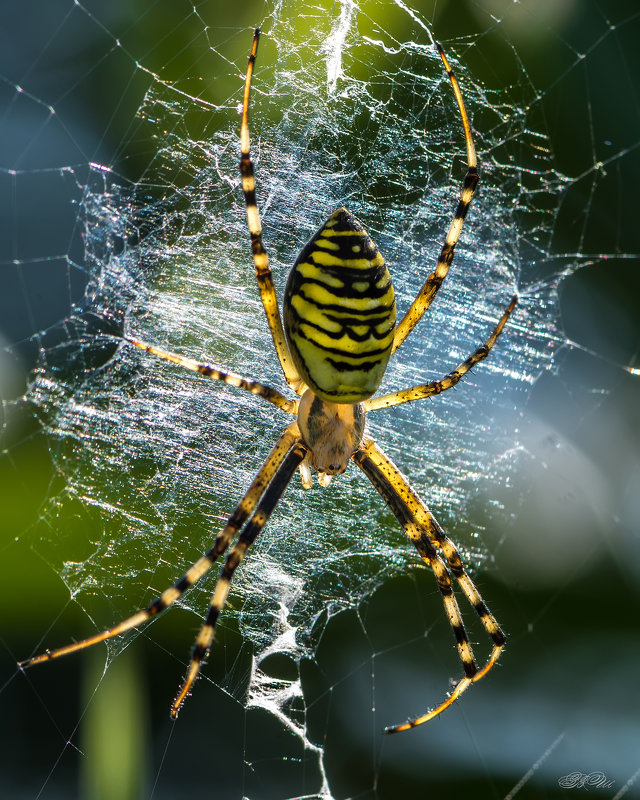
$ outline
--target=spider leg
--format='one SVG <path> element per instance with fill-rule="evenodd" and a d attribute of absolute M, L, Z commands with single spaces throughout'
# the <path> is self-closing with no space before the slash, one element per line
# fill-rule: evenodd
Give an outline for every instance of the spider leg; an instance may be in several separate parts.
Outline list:
<path fill-rule="evenodd" d="M 495 618 L 489 611 L 480 594 L 464 570 L 458 551 L 425 505 L 420 499 L 394 464 L 372 440 L 368 440 L 352 457 L 356 464 L 362 469 L 398 519 L 423 559 L 433 570 L 441 592 L 449 620 L 454 632 L 459 654 L 466 676 L 458 682 L 449 696 L 439 706 L 423 715 L 406 723 L 387 728 L 386 733 L 395 733 L 415 727 L 437 716 L 454 702 L 470 685 L 485 676 L 496 662 L 505 643 L 506 639 Z M 451 585 L 449 569 L 454 576 L 494 643 L 491 655 L 483 668 L 478 669 L 474 656 Z M 447 561 L 449 570 L 437 553 L 436 546 L 441 549 Z"/>
<path fill-rule="evenodd" d="M 260 34 L 260 29 L 256 27 L 246 72 L 241 123 L 241 155 L 240 168 L 253 256 L 259 290 L 273 341 L 286 381 L 298 394 L 302 394 L 306 387 L 297 372 L 290 355 L 284 332 L 268 257 L 263 244 L 261 220 L 256 200 L 254 170 L 250 154 L 249 106 L 251 83 Z"/>
<path fill-rule="evenodd" d="M 372 398 L 364 402 L 366 412 L 372 411 L 416 400 L 443 392 L 455 386 L 460 380 L 465 375 L 478 363 L 487 357 L 517 303 L 517 297 L 513 297 L 510 303 L 493 332 L 486 342 L 478 348 L 462 363 L 442 379 L 395 392 L 390 394 Z"/>
<path fill-rule="evenodd" d="M 227 384 L 250 392 L 261 397 L 286 412 L 292 414 L 297 414 L 298 402 L 290 400 L 276 390 L 259 382 L 205 363 L 198 362 L 192 359 L 171 353 L 133 338 L 125 337 L 126 341 L 135 346 L 164 360 L 168 361 L 212 379 L 222 381 Z"/>
<path fill-rule="evenodd" d="M 167 589 L 146 608 L 139 611 L 114 627 L 75 643 L 53 650 L 47 650 L 43 653 L 19 663 L 21 669 L 66 655 L 89 647 L 100 642 L 112 638 L 140 625 L 152 617 L 156 616 L 174 603 L 207 572 L 220 555 L 224 553 L 235 536 L 249 517 L 281 467 L 288 453 L 299 439 L 298 423 L 292 423 L 286 430 L 269 455 L 243 498 L 229 518 L 224 528 L 217 536 L 211 549 L 190 567 L 184 576 Z"/>
<path fill-rule="evenodd" d="M 402 344 L 428 308 L 446 277 L 454 257 L 454 251 L 458 240 L 479 179 L 475 149 L 472 136 L 471 128 L 458 81 L 441 46 L 437 44 L 437 48 L 451 82 L 463 125 L 466 145 L 468 169 L 464 179 L 461 193 L 453 221 L 450 226 L 434 272 L 430 274 L 411 306 L 396 328 L 392 353 Z"/>
<path fill-rule="evenodd" d="M 299 439 L 281 464 L 261 499 L 250 521 L 248 522 L 228 556 L 215 588 L 206 619 L 199 632 L 193 649 L 190 663 L 184 680 L 171 708 L 171 717 L 176 718 L 198 675 L 202 664 L 213 642 L 216 622 L 227 600 L 232 579 L 236 569 L 243 559 L 247 551 L 264 527 L 295 472 L 307 453 L 307 447 Z"/>

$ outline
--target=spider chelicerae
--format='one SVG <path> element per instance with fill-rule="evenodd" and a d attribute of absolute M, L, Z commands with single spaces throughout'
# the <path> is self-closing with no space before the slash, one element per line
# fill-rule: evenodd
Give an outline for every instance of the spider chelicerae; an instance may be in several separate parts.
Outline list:
<path fill-rule="evenodd" d="M 47 651 L 20 663 L 21 669 L 83 649 L 137 627 L 172 605 L 209 570 L 238 537 L 228 554 L 213 593 L 208 614 L 198 634 L 184 680 L 170 710 L 175 718 L 195 682 L 213 641 L 216 622 L 226 602 L 234 572 L 267 522 L 297 468 L 304 488 L 312 486 L 312 470 L 317 473 L 319 485 L 327 486 L 333 476 L 343 473 L 351 460 L 364 472 L 399 521 L 424 562 L 433 570 L 455 638 L 465 674 L 439 706 L 406 723 L 386 728 L 388 734 L 413 728 L 437 716 L 494 666 L 506 641 L 503 633 L 463 566 L 458 550 L 404 476 L 365 430 L 366 413 L 438 394 L 456 385 L 469 370 L 488 355 L 518 301 L 514 296 L 489 338 L 455 369 L 441 379 L 374 398 L 389 359 L 409 335 L 431 303 L 448 272 L 478 180 L 476 156 L 471 130 L 459 85 L 441 45 L 436 45 L 452 86 L 464 129 L 468 166 L 457 208 L 433 273 L 429 275 L 409 310 L 397 325 L 393 285 L 383 258 L 361 224 L 345 208 L 335 211 L 302 249 L 288 276 L 281 319 L 268 258 L 262 240 L 260 215 L 257 207 L 248 122 L 250 90 L 260 33 L 256 28 L 246 72 L 241 121 L 241 175 L 257 282 L 273 341 L 287 384 L 300 398 L 294 400 L 257 381 L 165 351 L 130 337 L 125 341 L 153 355 L 261 397 L 296 418 L 286 428 L 208 552 L 147 607 L 108 630 L 62 648 Z M 486 664 L 478 668 L 453 589 L 451 574 L 478 615 L 494 646 Z"/>

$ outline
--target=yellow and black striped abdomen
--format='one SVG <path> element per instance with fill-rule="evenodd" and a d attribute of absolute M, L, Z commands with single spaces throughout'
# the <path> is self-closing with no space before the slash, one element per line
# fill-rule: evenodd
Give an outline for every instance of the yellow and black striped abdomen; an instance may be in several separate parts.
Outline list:
<path fill-rule="evenodd" d="M 394 337 L 396 315 L 393 286 L 383 258 L 360 223 L 343 208 L 333 214 L 303 248 L 289 275 L 284 302 L 284 322 L 287 339 L 293 360 L 303 380 L 320 397 L 331 402 L 357 403 L 371 396 L 379 386 L 389 358 Z"/>

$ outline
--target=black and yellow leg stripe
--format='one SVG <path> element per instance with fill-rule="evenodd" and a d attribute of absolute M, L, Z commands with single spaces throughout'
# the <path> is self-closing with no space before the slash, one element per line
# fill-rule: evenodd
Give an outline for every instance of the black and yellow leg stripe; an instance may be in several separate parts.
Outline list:
<path fill-rule="evenodd" d="M 464 570 L 461 559 L 457 550 L 426 505 L 411 487 L 407 480 L 376 443 L 369 439 L 364 451 L 407 506 L 412 517 L 427 534 L 434 546 L 439 547 L 447 561 L 449 567 L 471 605 L 478 614 L 484 627 L 493 640 L 495 645 L 501 647 L 505 644 L 506 638 L 495 618 L 489 611 L 473 583 Z"/>
<path fill-rule="evenodd" d="M 440 705 L 421 716 L 406 723 L 385 729 L 387 733 L 400 732 L 424 723 L 438 715 L 448 707 L 472 684 L 484 676 L 495 665 L 506 640 L 495 618 L 489 611 L 473 583 L 465 572 L 457 550 L 424 504 L 411 488 L 406 479 L 376 444 L 370 440 L 351 457 L 366 474 L 404 528 L 423 560 L 432 568 L 442 595 L 447 615 L 455 636 L 458 653 L 463 665 L 465 677 L 458 682 L 451 693 Z M 491 655 L 483 668 L 478 669 L 473 652 L 452 587 L 449 569 L 454 576 L 494 643 Z M 446 566 L 435 547 L 440 547 L 447 561 Z"/>
<path fill-rule="evenodd" d="M 518 298 L 514 296 L 490 337 L 470 356 L 444 378 L 387 395 L 384 395 L 370 399 L 364 402 L 365 411 L 369 412 L 439 394 L 453 387 L 477 364 L 486 358 L 494 345 L 516 305 Z"/>
<path fill-rule="evenodd" d="M 218 535 L 211 549 L 189 568 L 185 575 L 166 590 L 148 606 L 115 626 L 88 638 L 54 650 L 48 650 L 41 654 L 20 663 L 20 667 L 24 668 L 60 657 L 89 647 L 100 642 L 117 636 L 139 626 L 151 618 L 156 616 L 176 602 L 182 594 L 203 577 L 217 559 L 225 552 L 235 536 L 253 512 L 261 497 L 265 492 L 282 466 L 287 455 L 299 440 L 299 432 L 297 423 L 291 423 L 271 452 L 243 498 L 229 518 L 224 528 Z"/>
<path fill-rule="evenodd" d="M 305 389 L 300 384 L 300 378 L 290 356 L 287 346 L 268 257 L 263 244 L 261 221 L 256 199 L 254 169 L 250 154 L 249 113 L 250 89 L 260 34 L 260 30 L 255 28 L 252 47 L 248 62 L 245 80 L 241 126 L 241 154 L 240 169 L 253 257 L 260 294 L 274 344 L 287 383 L 300 394 Z"/>
<path fill-rule="evenodd" d="M 403 343 L 430 305 L 448 273 L 467 213 L 470 206 L 479 180 L 476 156 L 470 124 L 458 82 L 442 47 L 438 43 L 437 48 L 450 80 L 463 124 L 467 154 L 468 170 L 465 176 L 461 193 L 453 221 L 450 226 L 434 272 L 430 274 L 411 306 L 397 327 L 393 347 L 393 353 Z"/>
<path fill-rule="evenodd" d="M 424 504 L 420 503 L 420 507 L 416 514 L 417 521 L 428 529 L 431 539 L 443 553 L 449 568 L 469 602 L 478 615 L 485 629 L 493 641 L 496 648 L 502 648 L 506 642 L 506 637 L 495 618 L 491 613 L 474 584 L 466 573 L 457 549 L 453 543 L 446 535 L 443 529 Z"/>
<path fill-rule="evenodd" d="M 390 355 L 396 321 L 394 294 L 390 276 L 381 255 L 360 223 L 345 208 L 335 211 L 303 248 L 289 275 L 284 300 L 284 322 L 288 344 L 296 366 L 303 379 L 318 396 L 331 402 L 356 403 L 373 394 L 380 382 Z"/>
<path fill-rule="evenodd" d="M 193 649 L 190 663 L 184 680 L 171 708 L 171 716 L 176 718 L 198 675 L 202 664 L 213 642 L 216 622 L 227 600 L 232 579 L 236 569 L 243 559 L 248 549 L 263 529 L 296 470 L 303 460 L 307 452 L 306 446 L 299 441 L 289 452 L 277 471 L 261 499 L 252 517 L 240 535 L 237 542 L 228 555 L 214 591 L 206 619 L 199 632 Z"/>
<path fill-rule="evenodd" d="M 192 359 L 171 353 L 133 338 L 125 337 L 127 342 L 151 354 L 212 379 L 221 381 L 227 384 L 244 390 L 261 397 L 286 412 L 292 414 L 297 414 L 298 402 L 290 400 L 276 390 L 259 382 L 205 363 L 198 362 Z"/>

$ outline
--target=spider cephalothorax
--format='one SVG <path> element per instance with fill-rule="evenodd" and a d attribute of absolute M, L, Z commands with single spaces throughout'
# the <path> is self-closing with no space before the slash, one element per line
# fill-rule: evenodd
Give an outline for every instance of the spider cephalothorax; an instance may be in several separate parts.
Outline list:
<path fill-rule="evenodd" d="M 353 404 L 335 403 L 323 399 L 308 389 L 300 399 L 297 422 L 304 442 L 310 450 L 307 461 L 319 474 L 332 476 L 344 472 L 353 454 L 362 443 L 365 425 L 365 411 L 362 403 Z M 303 482 L 307 488 L 308 479 Z M 325 479 L 320 480 L 325 483 Z"/>
<path fill-rule="evenodd" d="M 234 572 L 265 525 L 296 470 L 300 468 L 304 488 L 311 486 L 311 468 L 317 471 L 320 484 L 325 486 L 334 474 L 343 473 L 350 459 L 361 469 L 387 503 L 425 563 L 433 570 L 455 638 L 465 675 L 442 703 L 432 710 L 403 724 L 387 728 L 387 733 L 410 729 L 436 716 L 493 667 L 505 643 L 505 637 L 465 570 L 456 548 L 404 476 L 365 431 L 365 415 L 375 410 L 438 394 L 454 386 L 473 366 L 487 357 L 517 302 L 514 296 L 489 338 L 444 378 L 374 398 L 391 354 L 402 344 L 426 311 L 446 276 L 478 179 L 475 150 L 460 88 L 441 47 L 437 47 L 452 85 L 464 128 L 468 165 L 459 202 L 434 270 L 397 327 L 393 286 L 383 259 L 361 224 L 343 208 L 333 213 L 302 250 L 289 275 L 284 302 L 284 328 L 280 314 L 268 259 L 263 243 L 250 150 L 248 117 L 250 89 L 260 32 L 256 29 L 246 74 L 241 129 L 241 176 L 258 287 L 274 344 L 287 384 L 301 399 L 291 399 L 260 382 L 127 338 L 128 342 L 163 359 L 259 396 L 297 418 L 286 428 L 222 530 L 216 535 L 212 547 L 177 581 L 148 606 L 112 628 L 84 640 L 21 662 L 22 668 L 73 652 L 133 629 L 170 606 L 208 571 L 238 537 L 227 557 L 212 597 L 209 611 L 196 640 L 187 674 L 170 712 L 176 717 L 196 678 L 213 641 L 216 621 L 226 602 Z M 453 589 L 452 576 L 479 617 L 494 646 L 484 667 L 478 668 Z"/>

